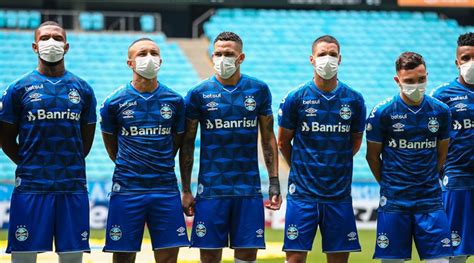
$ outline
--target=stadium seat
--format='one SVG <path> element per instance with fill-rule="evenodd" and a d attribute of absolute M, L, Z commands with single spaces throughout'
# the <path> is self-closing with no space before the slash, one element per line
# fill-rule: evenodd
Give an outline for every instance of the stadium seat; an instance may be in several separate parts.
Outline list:
<path fill-rule="evenodd" d="M 20 29 L 24 29 L 29 28 L 30 16 L 28 11 L 19 11 L 18 14 L 18 26 Z"/>
<path fill-rule="evenodd" d="M 34 29 L 36 29 L 41 23 L 41 16 L 40 12 L 36 11 L 30 11 L 29 14 L 29 28 Z"/>
<path fill-rule="evenodd" d="M 16 11 L 12 11 L 10 10 L 6 12 L 6 27 L 9 28 L 17 28 L 18 26 L 18 13 Z"/>
<path fill-rule="evenodd" d="M 155 20 L 153 16 L 151 15 L 142 15 L 140 18 L 140 20 L 141 30 L 145 32 L 153 32 L 155 29 Z"/>
<path fill-rule="evenodd" d="M 104 17 L 102 13 L 98 12 L 95 12 L 91 14 L 92 24 L 92 29 L 97 31 L 105 29 L 104 28 Z"/>
<path fill-rule="evenodd" d="M 6 27 L 6 20 L 7 22 L 6 16 L 6 12 L 4 10 L 0 10 L 0 28 L 2 28 Z"/>
<path fill-rule="evenodd" d="M 81 29 L 86 31 L 94 29 L 93 28 L 93 23 L 91 14 L 87 12 L 81 12 L 79 16 L 79 20 Z"/>

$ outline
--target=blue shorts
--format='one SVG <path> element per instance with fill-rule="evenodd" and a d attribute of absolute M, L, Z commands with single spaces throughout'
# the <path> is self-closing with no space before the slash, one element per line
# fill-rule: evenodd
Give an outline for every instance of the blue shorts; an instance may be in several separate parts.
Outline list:
<path fill-rule="evenodd" d="M 16 252 L 41 252 L 52 251 L 53 236 L 55 245 L 56 253 L 69 252 L 90 251 L 89 242 L 89 203 L 87 193 L 13 193 L 10 208 L 10 220 L 9 225 L 7 253 Z"/>
<path fill-rule="evenodd" d="M 106 243 L 103 252 L 136 252 L 140 251 L 145 225 L 145 223 L 148 227 L 152 243 L 153 250 L 167 248 L 189 246 L 184 216 L 182 209 L 180 195 L 175 193 L 171 194 L 153 193 L 141 193 L 137 194 L 114 194 L 111 196 L 107 221 L 106 236 Z"/>
<path fill-rule="evenodd" d="M 196 200 L 195 209 L 195 214 L 191 242 L 191 247 L 207 249 L 217 249 L 229 246 L 229 235 L 230 237 L 230 248 L 254 248 L 265 249 L 264 230 L 264 215 L 263 200 L 261 197 L 237 198 L 232 198 L 206 199 L 203 198 Z"/>
<path fill-rule="evenodd" d="M 443 210 L 425 213 L 418 213 L 378 212 L 377 221 L 377 237 L 375 249 L 374 259 L 402 259 L 407 260 L 411 259 L 412 247 L 412 239 L 414 239 L 417 250 L 421 260 L 442 258 L 452 256 L 453 254 L 452 250 L 448 220 Z"/>
<path fill-rule="evenodd" d="M 320 227 L 322 238 L 322 248 L 325 253 L 349 252 L 354 251 L 362 251 L 360 247 L 352 204 L 351 202 L 319 203 L 290 198 L 287 198 L 287 204 L 285 220 L 285 233 L 283 251 L 311 251 L 318 226 Z"/>
<path fill-rule="evenodd" d="M 451 231 L 452 244 L 455 256 L 474 255 L 474 190 L 450 190 L 443 192 L 443 200 Z"/>

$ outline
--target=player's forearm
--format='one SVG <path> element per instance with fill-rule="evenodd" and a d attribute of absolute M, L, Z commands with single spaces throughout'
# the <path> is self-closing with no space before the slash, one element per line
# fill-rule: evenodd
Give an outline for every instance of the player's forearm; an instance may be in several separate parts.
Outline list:
<path fill-rule="evenodd" d="M 116 157 L 118 152 L 118 141 L 116 135 L 112 134 L 102 133 L 103 141 L 107 152 L 110 159 L 114 162 L 116 161 Z"/>
<path fill-rule="evenodd" d="M 437 166 L 437 170 L 438 172 L 441 171 L 445 163 L 447 156 L 449 144 L 449 139 L 445 139 L 447 140 L 440 140 L 438 141 L 437 154 L 437 160 L 438 158 Z"/>
<path fill-rule="evenodd" d="M 382 160 L 379 158 L 381 157 L 376 157 L 368 155 L 367 154 L 366 158 L 372 173 L 377 182 L 380 182 L 381 180 L 381 170 Z"/>
<path fill-rule="evenodd" d="M 269 177 L 278 177 L 278 152 L 276 140 L 275 136 L 270 136 L 270 138 L 266 139 L 267 140 L 262 139 L 262 147 L 264 158 L 265 163 L 269 174 Z"/>
<path fill-rule="evenodd" d="M 94 122 L 94 124 L 90 124 L 84 125 L 81 126 L 81 134 L 83 141 L 83 149 L 84 157 L 86 157 L 89 153 L 92 147 L 93 142 L 95 133 L 95 129 L 96 125 Z"/>
<path fill-rule="evenodd" d="M 291 160 L 292 146 L 290 142 L 279 141 L 278 144 L 279 149 L 283 157 L 288 164 L 290 167 L 291 165 Z"/>
<path fill-rule="evenodd" d="M 363 134 L 361 133 L 353 133 L 352 136 L 352 152 L 354 157 L 360 149 L 362 142 L 362 138 Z"/>
<path fill-rule="evenodd" d="M 194 142 L 195 144 L 194 138 L 185 137 L 179 153 L 179 161 L 181 178 L 182 188 L 182 192 L 191 192 L 190 184 L 191 182 L 192 171 L 194 160 L 194 153 L 195 147 Z"/>
<path fill-rule="evenodd" d="M 18 165 L 20 163 L 21 159 L 19 155 L 19 146 L 17 142 L 16 143 L 16 138 L 5 138 L 3 145 L 3 150 L 6 155 L 16 164 Z"/>
<path fill-rule="evenodd" d="M 174 134 L 173 137 L 173 156 L 176 156 L 177 153 L 180 148 L 181 148 L 182 144 L 183 134 Z"/>

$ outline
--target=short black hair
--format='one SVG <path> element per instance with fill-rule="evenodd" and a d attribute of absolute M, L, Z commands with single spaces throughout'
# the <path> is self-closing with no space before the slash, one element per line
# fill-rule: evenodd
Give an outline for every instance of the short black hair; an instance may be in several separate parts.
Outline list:
<path fill-rule="evenodd" d="M 458 38 L 457 43 L 458 47 L 463 46 L 474 46 L 474 33 L 472 32 L 467 32 L 469 33 L 461 34 Z"/>
<path fill-rule="evenodd" d="M 320 42 L 332 43 L 336 44 L 338 49 L 338 52 L 340 52 L 340 45 L 337 39 L 334 37 L 330 35 L 323 35 L 314 40 L 312 46 L 312 50 L 314 53 L 314 50 L 317 44 L 322 43 Z"/>
<path fill-rule="evenodd" d="M 419 66 L 422 65 L 426 66 L 425 62 L 423 58 L 420 54 L 413 52 L 403 52 L 398 58 L 395 63 L 397 73 L 401 70 L 410 70 L 414 69 Z"/>
<path fill-rule="evenodd" d="M 65 30 L 58 22 L 49 20 L 42 23 L 37 27 L 34 33 L 36 40 L 36 38 L 38 31 L 41 27 L 48 26 L 56 26 L 60 28 L 61 28 L 65 38 L 66 38 L 66 32 Z"/>
<path fill-rule="evenodd" d="M 224 31 L 226 32 L 221 32 L 215 39 L 213 43 L 215 44 L 218 41 L 232 41 L 237 43 L 240 44 L 241 47 L 243 47 L 243 43 L 241 38 L 235 33 L 234 32 L 230 32 Z"/>
<path fill-rule="evenodd" d="M 146 37 L 141 37 L 143 38 L 140 38 L 134 41 L 129 45 L 128 49 L 129 49 L 135 44 L 142 41 L 147 41 L 156 42 L 150 38 Z"/>

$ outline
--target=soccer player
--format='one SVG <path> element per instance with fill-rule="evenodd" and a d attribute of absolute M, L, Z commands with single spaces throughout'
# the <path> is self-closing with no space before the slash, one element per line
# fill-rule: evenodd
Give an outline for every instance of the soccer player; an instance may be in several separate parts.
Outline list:
<path fill-rule="evenodd" d="M 439 172 L 445 161 L 449 142 L 449 128 L 452 121 L 448 106 L 435 99 L 424 95 L 427 83 L 427 72 L 425 62 L 421 55 L 413 52 L 404 52 L 396 61 L 396 75 L 394 79 L 400 88 L 400 94 L 386 100 L 374 107 L 367 120 L 367 160 L 374 177 L 380 185 L 380 199 L 377 220 L 377 237 L 374 258 L 387 262 L 402 262 L 411 258 L 412 239 L 414 239 L 420 258 L 430 263 L 445 263 L 452 254 L 448 220 L 443 208 L 440 186 L 438 180 Z"/>
<path fill-rule="evenodd" d="M 451 138 L 449 146 L 448 155 L 444 168 L 444 172 L 442 180 L 445 190 L 443 193 L 443 201 L 451 228 L 451 238 L 455 257 L 450 260 L 451 263 L 465 263 L 468 255 L 474 255 L 474 138 L 474 33 L 470 32 L 459 36 L 457 44 L 456 57 L 456 64 L 459 69 L 459 74 L 458 78 L 451 82 L 442 86 L 433 92 L 432 96 L 443 102 L 449 106 L 452 116 L 452 129 L 450 135 Z"/>
<path fill-rule="evenodd" d="M 307 252 L 311 251 L 318 224 L 321 228 L 323 252 L 327 253 L 327 262 L 347 262 L 351 251 L 360 251 L 351 196 L 353 157 L 359 150 L 365 125 L 366 110 L 363 96 L 337 79 L 337 72 L 341 59 L 339 42 L 332 36 L 327 35 L 317 38 L 312 45 L 312 55 L 308 58 L 314 69 L 314 78 L 290 92 L 282 101 L 279 112 L 278 146 L 283 156 L 290 166 L 289 184 L 285 225 L 285 235 L 283 249 L 286 253 L 287 263 L 306 262 Z"/>
<path fill-rule="evenodd" d="M 15 180 L 15 187 L 11 200 L 7 253 L 12 253 L 12 262 L 19 262 L 23 263 L 36 262 L 37 253 L 52 250 L 53 237 L 60 262 L 82 262 L 82 252 L 90 251 L 88 242 L 89 236 L 89 207 L 85 171 L 85 158 L 89 152 L 93 141 L 96 118 L 96 102 L 93 90 L 86 82 L 65 69 L 64 56 L 69 48 L 65 30 L 57 23 L 50 21 L 43 23 L 36 29 L 32 46 L 33 51 L 38 54 L 38 67 L 10 84 L 4 93 L 0 118 L 3 123 L 4 141 L 3 149 L 6 154 L 17 166 Z"/>
<path fill-rule="evenodd" d="M 174 159 L 179 147 L 185 124 L 185 107 L 183 98 L 158 80 L 157 74 L 162 62 L 159 46 L 150 39 L 142 38 L 133 42 L 128 49 L 128 67 L 134 72 L 132 81 L 113 92 L 104 102 L 100 110 L 103 139 L 109 156 L 115 163 L 115 169 L 107 223 L 105 252 L 113 252 L 113 261 L 119 263 L 135 262 L 136 252 L 140 251 L 145 222 L 149 229 L 156 262 L 177 262 L 179 247 L 189 246 L 180 195 L 174 170 Z"/>
<path fill-rule="evenodd" d="M 259 173 L 257 152 L 258 128 L 260 128 L 262 149 L 270 180 L 268 209 L 278 210 L 281 202 L 278 174 L 278 156 L 276 140 L 273 129 L 273 118 L 271 106 L 271 94 L 267 85 L 261 81 L 240 73 L 240 65 L 245 60 L 242 39 L 233 32 L 221 32 L 214 41 L 214 51 L 212 57 L 216 74 L 200 83 L 186 94 L 186 131 L 180 153 L 180 162 L 183 185 L 183 208 L 187 215 L 195 215 L 191 241 L 191 246 L 201 249 L 201 262 L 206 263 L 221 262 L 222 248 L 228 246 L 230 237 L 230 247 L 235 249 L 235 262 L 256 262 L 257 249 L 265 249 L 264 234 L 264 212 Z M 195 203 L 190 190 L 190 182 L 194 153 L 194 146 L 198 124 L 201 124 L 201 147 L 197 197 Z"/>

